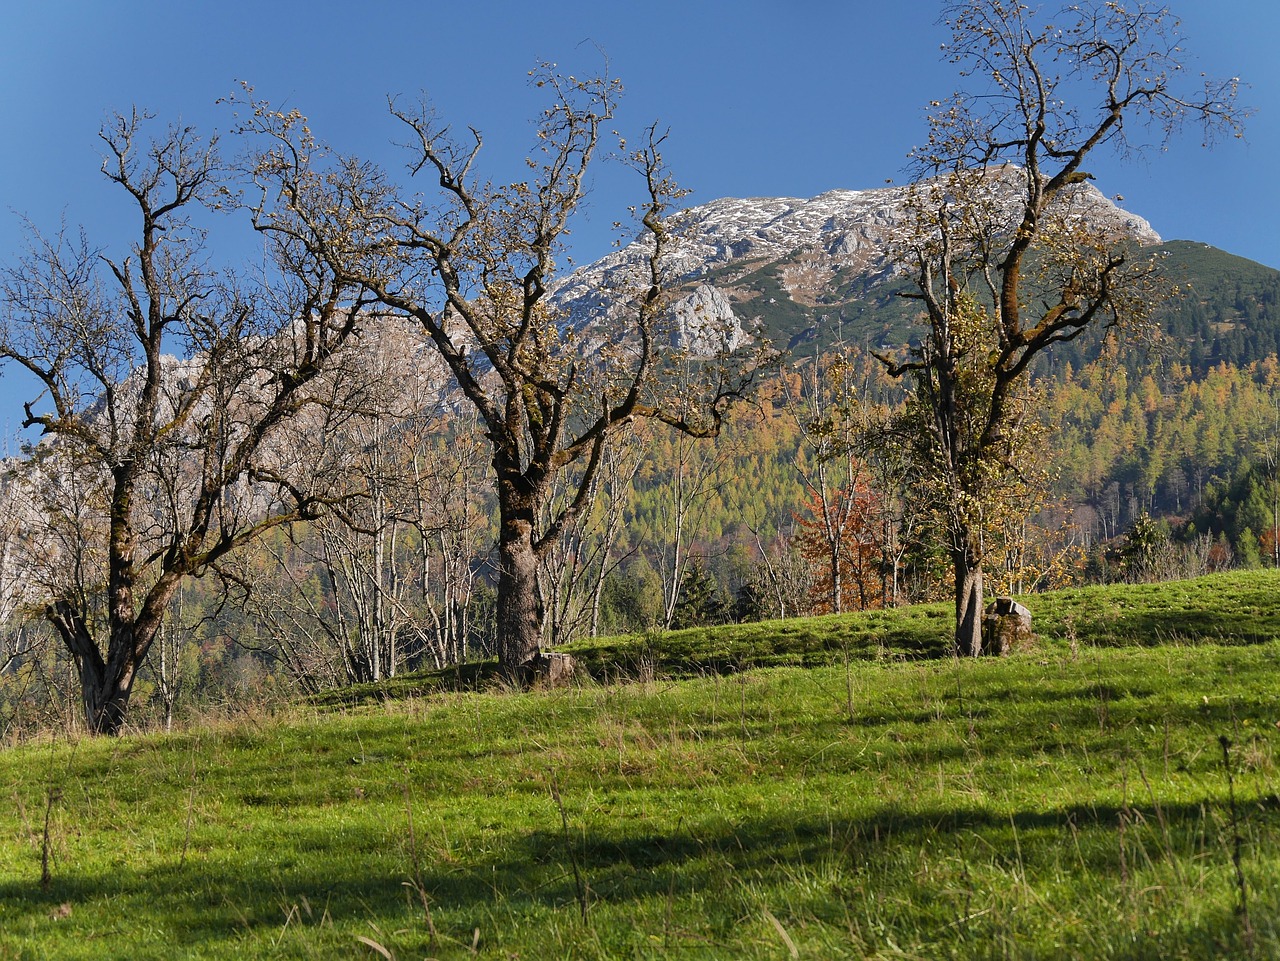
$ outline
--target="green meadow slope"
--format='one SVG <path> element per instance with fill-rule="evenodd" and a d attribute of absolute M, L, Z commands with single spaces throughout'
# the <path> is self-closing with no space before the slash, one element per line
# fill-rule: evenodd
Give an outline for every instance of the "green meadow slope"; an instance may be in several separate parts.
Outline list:
<path fill-rule="evenodd" d="M 1009 658 L 962 662 L 944 656 L 947 613 L 938 607 L 604 641 L 578 649 L 597 678 L 557 692 L 447 691 L 432 677 L 347 700 L 199 725 L 180 733 L 20 744 L 0 751 L 0 958 L 1087 958 L 1280 957 L 1280 804 L 1275 753 L 1280 734 L 1280 574 L 1251 572 L 1167 585 L 1078 590 L 1033 598 L 1040 646 Z"/>

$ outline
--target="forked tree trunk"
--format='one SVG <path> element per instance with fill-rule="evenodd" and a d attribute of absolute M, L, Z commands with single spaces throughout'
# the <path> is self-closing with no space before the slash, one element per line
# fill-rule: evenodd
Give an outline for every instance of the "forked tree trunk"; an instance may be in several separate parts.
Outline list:
<path fill-rule="evenodd" d="M 113 736 L 121 733 L 127 713 L 133 683 L 136 677 L 136 665 L 125 664 L 117 671 L 109 671 L 96 678 L 96 683 L 89 683 L 81 670 L 82 695 L 87 729 L 90 733 Z"/>
<path fill-rule="evenodd" d="M 956 599 L 956 619 L 955 642 L 956 654 L 961 657 L 978 657 L 982 652 L 983 572 L 980 559 L 976 558 L 966 549 L 953 550 Z"/>
<path fill-rule="evenodd" d="M 79 677 L 86 730 L 93 735 L 118 735 L 123 727 L 140 660 L 138 628 L 132 624 L 113 625 L 109 656 L 105 660 L 80 615 L 66 601 L 57 601 L 48 610 L 46 614 L 74 659 Z M 141 638 L 146 642 L 143 650 L 149 646 L 150 638 Z"/>
<path fill-rule="evenodd" d="M 86 729 L 94 735 L 116 735 L 122 732 L 137 673 L 160 630 L 165 610 L 182 578 L 166 574 L 152 588 L 138 613 L 129 588 L 133 583 L 132 570 L 122 570 L 111 577 L 114 588 L 109 598 L 107 652 L 104 656 L 82 613 L 66 600 L 57 600 L 46 609 L 46 616 L 73 657 L 79 677 Z"/>

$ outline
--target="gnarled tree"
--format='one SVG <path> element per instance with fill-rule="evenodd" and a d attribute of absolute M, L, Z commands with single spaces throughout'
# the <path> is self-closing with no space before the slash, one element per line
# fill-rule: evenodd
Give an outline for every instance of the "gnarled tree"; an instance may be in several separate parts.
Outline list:
<path fill-rule="evenodd" d="M 595 317 L 570 319 L 554 305 L 551 295 L 570 225 L 581 214 L 585 179 L 613 117 L 620 84 L 605 78 L 574 79 L 543 68 L 532 78 L 551 98 L 537 125 L 538 149 L 527 162 L 530 180 L 499 186 L 480 181 L 473 172 L 483 141 L 474 129 L 466 143 L 456 142 L 426 107 L 411 112 L 391 104 L 409 139 L 411 181 L 403 186 L 369 163 L 329 155 L 310 133 L 304 117 L 250 101 L 243 125 L 267 140 L 254 165 L 264 193 L 254 215 L 261 231 L 297 242 L 325 262 L 335 274 L 373 290 L 383 310 L 416 320 L 448 367 L 453 384 L 477 412 L 489 443 L 498 510 L 497 585 L 499 661 L 510 672 L 539 655 L 545 609 L 537 587 L 539 562 L 588 505 L 610 438 L 635 417 L 654 417 L 692 434 L 714 434 L 726 407 L 750 380 L 712 358 L 700 364 L 704 389 L 673 402 L 662 399 L 668 318 L 667 257 L 676 239 L 667 216 L 680 193 L 667 173 L 660 151 L 663 138 L 651 127 L 641 146 L 628 154 L 643 183 L 643 199 L 635 210 L 648 253 L 632 270 L 618 269 Z M 554 481 L 572 476 L 572 492 L 553 503 Z M 428 198 L 419 193 L 414 176 L 433 181 L 439 192 Z"/>
<path fill-rule="evenodd" d="M 954 36 L 946 52 L 970 88 L 946 102 L 935 102 L 928 142 L 912 154 L 918 176 L 912 197 L 912 228 L 897 257 L 913 276 L 925 326 L 921 343 L 906 360 L 883 358 L 893 374 L 913 376 L 925 414 L 917 428 L 935 478 L 947 491 L 948 544 L 956 586 L 956 648 L 961 654 L 980 654 L 984 558 L 983 515 L 996 491 L 1020 471 L 1015 435 L 1027 412 L 1026 388 L 1033 360 L 1054 346 L 1095 329 L 1146 324 L 1161 286 L 1157 264 L 1097 220 L 1083 216 L 1087 159 L 1098 150 L 1139 151 L 1147 137 L 1163 145 L 1188 122 L 1202 125 L 1206 145 L 1223 132 L 1239 136 L 1244 112 L 1237 104 L 1237 79 L 1187 84 L 1176 19 L 1163 7 L 1092 0 L 1067 6 L 1054 13 L 1007 0 L 964 0 L 946 5 L 944 16 Z"/>
<path fill-rule="evenodd" d="M 229 183 L 215 143 L 200 140 L 190 128 L 172 127 L 151 141 L 145 132 L 147 118 L 135 112 L 103 126 L 104 176 L 128 197 L 137 220 L 135 238 L 123 258 L 98 251 L 82 236 L 32 234 L 28 254 L 0 274 L 5 310 L 0 322 L 0 362 L 20 366 L 36 379 L 43 393 L 25 406 L 25 426 L 44 435 L 21 474 L 33 515 L 31 599 L 41 607 L 77 665 L 87 730 L 108 734 L 120 732 L 139 667 L 158 636 L 169 602 L 184 579 L 209 571 L 237 547 L 267 528 L 314 513 L 326 493 L 314 484 L 301 445 L 313 431 L 298 420 L 332 416 L 333 383 L 319 389 L 329 361 L 351 335 L 362 304 L 362 289 L 283 241 L 275 246 L 277 273 L 251 286 L 208 266 L 199 218 L 225 202 Z"/>

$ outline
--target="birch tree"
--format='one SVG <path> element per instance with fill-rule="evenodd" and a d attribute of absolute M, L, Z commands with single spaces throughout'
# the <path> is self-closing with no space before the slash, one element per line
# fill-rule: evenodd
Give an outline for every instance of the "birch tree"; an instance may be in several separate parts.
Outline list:
<path fill-rule="evenodd" d="M 599 633 L 605 584 L 610 575 L 614 574 L 621 559 L 617 557 L 624 526 L 624 510 L 633 494 L 632 486 L 643 452 L 629 426 L 605 451 L 592 496 L 593 508 L 579 514 L 555 546 L 540 560 L 539 587 L 545 609 L 544 636 L 553 644 L 565 643 L 583 636 L 595 636 Z M 564 478 L 556 486 L 547 509 L 551 514 L 559 510 L 559 501 L 575 489 L 571 478 Z"/>
<path fill-rule="evenodd" d="M 352 399 L 359 407 L 337 432 L 319 439 L 325 452 L 315 468 L 331 472 L 336 504 L 312 522 L 242 555 L 236 581 L 247 588 L 234 596 L 255 629 L 237 643 L 280 662 L 300 688 L 310 693 L 337 686 L 383 681 L 409 665 L 429 664 L 438 668 L 466 660 L 471 589 L 489 546 L 483 464 L 473 422 L 434 410 L 439 397 L 423 396 L 412 383 L 413 350 L 391 358 L 387 352 L 406 345 L 399 340 L 363 345 L 360 378 L 365 385 Z"/>

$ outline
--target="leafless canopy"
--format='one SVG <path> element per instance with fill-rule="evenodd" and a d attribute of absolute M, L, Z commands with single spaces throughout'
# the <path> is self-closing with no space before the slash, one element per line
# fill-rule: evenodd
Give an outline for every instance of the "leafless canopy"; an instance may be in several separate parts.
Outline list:
<path fill-rule="evenodd" d="M 587 505 L 610 438 L 634 417 L 655 417 L 687 432 L 713 433 L 727 407 L 749 382 L 721 364 L 703 368 L 725 374 L 703 379 L 703 391 L 660 399 L 666 379 L 659 368 L 673 357 L 661 349 L 669 304 L 666 258 L 676 238 L 667 218 L 681 194 L 662 160 L 663 133 L 651 126 L 635 149 L 619 139 L 619 151 L 639 174 L 642 202 L 633 209 L 648 253 L 636 270 L 618 278 L 598 316 L 571 324 L 552 304 L 552 290 L 571 223 L 581 212 L 586 176 L 615 116 L 621 84 L 604 76 L 568 77 L 548 65 L 531 73 L 531 82 L 549 98 L 537 122 L 537 146 L 526 161 L 528 179 L 500 186 L 482 180 L 476 174 L 484 138 L 474 128 L 457 138 L 425 103 L 410 109 L 393 100 L 389 109 L 406 138 L 409 182 L 403 186 L 374 165 L 332 154 L 314 138 L 302 114 L 278 112 L 249 93 L 238 102 L 244 128 L 267 144 L 253 159 L 253 174 L 262 189 L 252 211 L 257 228 L 303 250 L 341 277 L 372 290 L 383 310 L 414 320 L 428 336 L 457 386 L 476 411 L 492 446 L 495 488 L 499 505 L 499 633 L 511 643 L 502 660 L 513 665 L 537 654 L 540 614 L 535 569 Z M 547 512 L 558 475 L 572 466 L 576 473 L 575 490 Z M 434 187 L 428 195 L 414 188 L 425 181 Z"/>
<path fill-rule="evenodd" d="M 25 406 L 25 425 L 43 432 L 23 479 L 33 517 L 31 551 L 48 562 L 32 567 L 31 599 L 40 603 L 78 666 L 89 730 L 114 733 L 122 725 L 134 679 L 182 579 L 204 572 L 263 529 L 314 513 L 325 498 L 296 443 L 335 411 L 329 367 L 351 335 L 366 299 L 361 287 L 286 244 L 276 244 L 269 276 L 251 280 L 209 266 L 202 223 L 233 196 L 232 171 L 223 163 L 216 140 L 204 141 L 189 127 L 174 126 L 149 139 L 150 117 L 138 112 L 113 119 L 102 130 L 105 179 L 128 196 L 136 219 L 132 245 L 118 257 L 65 228 L 50 237 L 33 228 L 27 255 L 0 273 L 5 312 L 0 320 L 0 362 L 19 365 L 36 378 L 43 393 Z M 298 433 L 299 420 L 310 418 L 309 430 Z"/>

